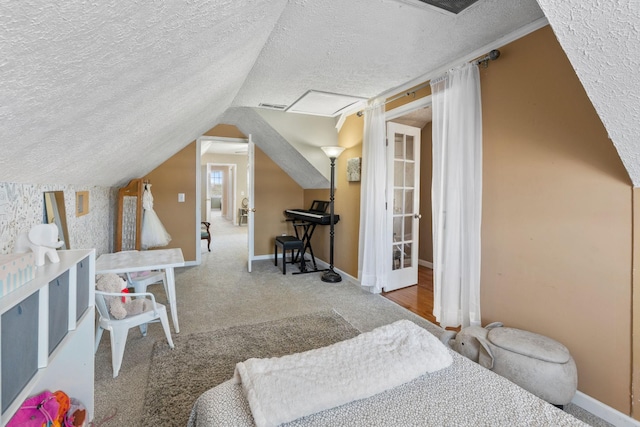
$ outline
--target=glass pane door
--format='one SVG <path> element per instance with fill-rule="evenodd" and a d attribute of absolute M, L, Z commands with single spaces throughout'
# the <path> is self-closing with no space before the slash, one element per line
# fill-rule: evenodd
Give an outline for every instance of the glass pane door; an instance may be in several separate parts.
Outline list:
<path fill-rule="evenodd" d="M 392 250 L 390 285 L 385 287 L 385 291 L 412 285 L 417 283 L 417 270 L 418 254 L 417 249 L 419 205 L 419 163 L 420 129 L 390 122 L 387 125 L 388 151 L 390 175 L 388 189 L 391 208 L 389 212 L 392 234 L 391 238 Z"/>

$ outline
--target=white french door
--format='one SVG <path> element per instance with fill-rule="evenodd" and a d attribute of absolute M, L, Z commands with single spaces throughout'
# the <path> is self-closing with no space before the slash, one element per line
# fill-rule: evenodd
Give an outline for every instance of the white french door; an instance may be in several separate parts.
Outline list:
<path fill-rule="evenodd" d="M 248 154 L 247 177 L 247 193 L 248 197 L 247 216 L 248 253 L 248 258 L 247 269 L 250 274 L 252 270 L 252 262 L 254 255 L 254 215 L 255 209 L 254 186 L 254 174 L 255 152 L 255 147 L 250 133 L 248 144 Z"/>
<path fill-rule="evenodd" d="M 388 279 L 388 285 L 384 287 L 384 291 L 389 291 L 417 284 L 418 270 L 419 202 L 420 164 L 420 129 L 392 122 L 387 122 L 387 159 L 388 163 L 387 186 L 387 213 L 388 229 L 390 233 L 388 241 L 391 246 L 391 268 Z"/>

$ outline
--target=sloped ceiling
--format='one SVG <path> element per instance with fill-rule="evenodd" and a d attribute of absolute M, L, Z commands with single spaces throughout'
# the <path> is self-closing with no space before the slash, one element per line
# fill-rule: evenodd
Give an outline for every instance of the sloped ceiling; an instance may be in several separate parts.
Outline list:
<path fill-rule="evenodd" d="M 304 189 L 329 188 L 329 181 L 297 150 L 290 149 L 289 143 L 260 115 L 252 108 L 235 107 L 227 110 L 221 119 L 224 123 L 234 125 L 245 135 L 255 135 L 252 141 L 266 153 L 272 159 L 277 158 L 281 168 Z"/>
<path fill-rule="evenodd" d="M 625 166 L 635 187 L 640 187 L 640 1 L 618 0 L 598 0 L 594 1 L 570 0 L 539 0 L 557 37 L 603 123 Z"/>
<path fill-rule="evenodd" d="M 159 2 L 106 0 L 97 2 L 77 1 L 20 0 L 0 4 L 0 44 L 2 51 L 0 62 L 0 147 L 0 181 L 38 183 L 82 184 L 114 186 L 145 174 L 209 129 L 232 102 L 254 64 L 287 2 L 283 0 L 200 0 Z"/>
<path fill-rule="evenodd" d="M 0 3 L 0 181 L 118 186 L 147 173 L 219 122 L 228 109 L 255 107 L 261 102 L 289 105 L 309 89 L 370 98 L 436 70 L 544 16 L 535 0 L 482 0 L 456 17 L 396 0 L 171 0 L 159 2 L 104 0 L 99 2 L 75 1 L 24 0 Z M 633 2 L 595 0 L 558 2 L 540 1 L 622 156 L 636 183 L 637 150 L 624 141 L 638 141 L 637 91 L 631 90 L 637 79 L 616 79 L 616 93 L 624 92 L 625 113 L 608 111 L 607 98 L 596 91 L 605 74 L 626 63 L 637 68 L 629 76 L 637 77 L 638 57 L 629 42 L 637 40 L 637 6 L 622 6 Z M 589 58 L 597 58 L 608 41 L 624 42 L 623 51 L 610 57 L 611 63 L 588 66 Z M 240 121 L 252 114 L 233 112 Z"/>

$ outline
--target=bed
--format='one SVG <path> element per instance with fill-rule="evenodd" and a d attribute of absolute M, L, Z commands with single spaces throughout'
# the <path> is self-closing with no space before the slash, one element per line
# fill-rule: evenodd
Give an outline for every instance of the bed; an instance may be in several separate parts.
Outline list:
<path fill-rule="evenodd" d="M 448 352 L 449 363 L 444 367 L 418 375 L 413 379 L 363 398 L 357 398 L 340 405 L 316 412 L 310 411 L 306 415 L 282 424 L 286 426 L 518 426 L 587 426 L 583 422 L 540 399 L 506 379 L 480 366 L 445 347 L 437 350 Z M 255 402 L 245 383 L 238 379 L 239 367 L 235 377 L 203 393 L 194 404 L 188 423 L 188 427 L 235 427 L 265 425 L 260 414 L 254 420 Z M 364 364 L 357 363 L 348 369 L 355 369 L 355 382 L 377 374 L 379 366 L 369 373 L 356 371 Z M 385 366 L 393 365 L 394 361 L 384 359 L 389 353 L 388 339 L 382 351 L 374 356 Z M 400 360 L 407 355 L 417 360 L 415 349 L 401 349 L 399 362 L 411 366 L 413 361 Z M 301 401 L 316 400 L 312 391 L 309 395 L 293 392 L 294 397 L 298 396 Z M 362 360 L 351 350 L 344 353 L 347 360 Z M 325 349 L 319 349 L 310 351 L 328 351 L 323 357 L 337 352 L 329 346 Z M 285 385 L 281 391 L 286 395 L 288 387 L 281 377 L 275 384 Z M 403 371 L 397 365 L 390 367 L 395 374 Z M 278 405 L 277 399 L 264 406 Z M 262 359 L 257 362 L 276 360 L 282 358 Z M 347 340 L 333 345 L 339 346 L 352 340 Z M 326 367 L 320 367 L 320 371 L 330 372 Z M 336 379 L 341 375 L 337 366 Z M 294 359 L 285 362 L 296 364 Z M 370 388 L 372 384 L 366 384 L 364 388 Z"/>

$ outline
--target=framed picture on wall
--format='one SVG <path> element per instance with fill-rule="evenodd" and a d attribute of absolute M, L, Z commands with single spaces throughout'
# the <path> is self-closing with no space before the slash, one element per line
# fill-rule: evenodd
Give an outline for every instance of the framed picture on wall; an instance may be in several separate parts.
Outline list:
<path fill-rule="evenodd" d="M 354 182 L 360 181 L 361 167 L 361 158 L 352 158 L 347 160 L 347 181 Z"/>
<path fill-rule="evenodd" d="M 80 191 L 76 193 L 76 215 L 77 217 L 85 215 L 89 213 L 89 191 Z"/>

